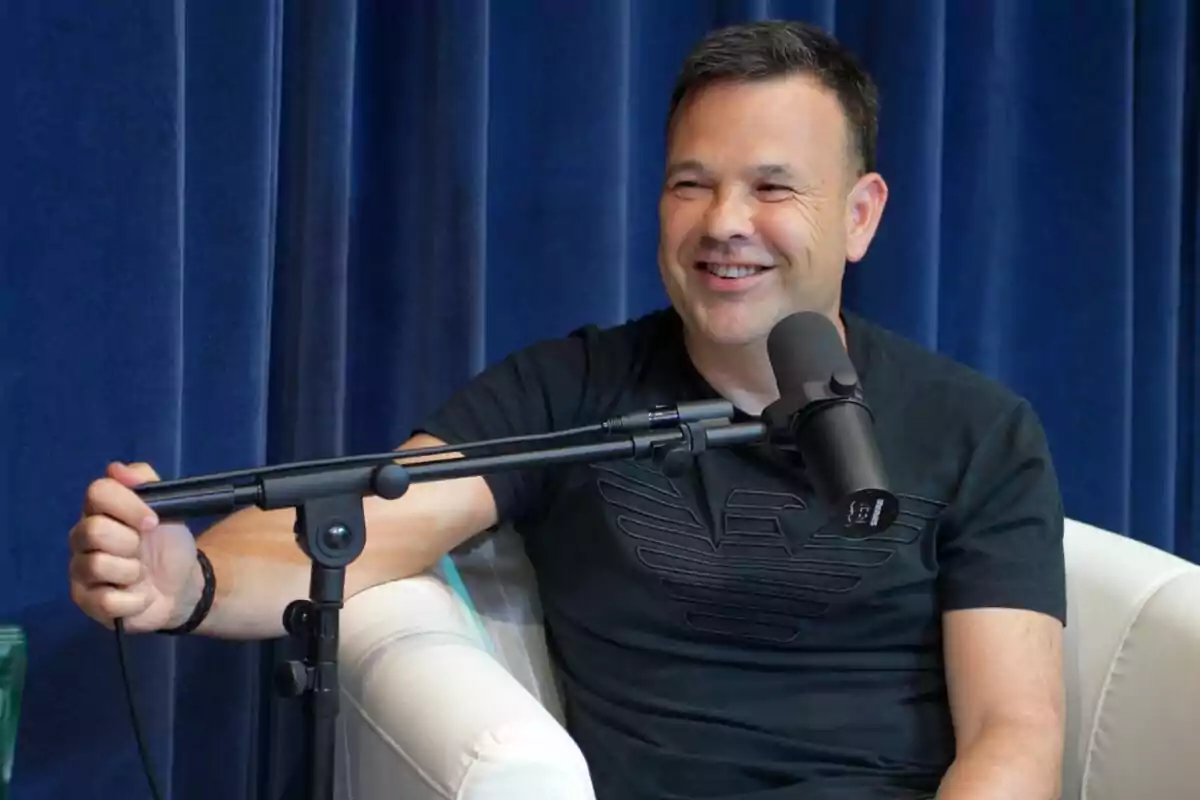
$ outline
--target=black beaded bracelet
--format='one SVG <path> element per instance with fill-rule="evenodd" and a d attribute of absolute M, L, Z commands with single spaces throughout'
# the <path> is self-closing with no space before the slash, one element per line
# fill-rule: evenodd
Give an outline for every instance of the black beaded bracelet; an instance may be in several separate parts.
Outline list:
<path fill-rule="evenodd" d="M 201 568 L 204 579 L 202 594 L 189 619 L 178 627 L 158 631 L 164 635 L 179 636 L 188 634 L 195 630 L 203 621 L 211 609 L 215 594 L 215 576 L 211 563 L 205 553 L 197 548 L 197 558 Z"/>

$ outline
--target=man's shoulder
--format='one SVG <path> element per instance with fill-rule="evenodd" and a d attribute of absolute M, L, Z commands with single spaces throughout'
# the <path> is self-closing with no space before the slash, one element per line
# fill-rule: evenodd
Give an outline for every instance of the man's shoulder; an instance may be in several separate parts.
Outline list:
<path fill-rule="evenodd" d="M 999 418 L 1029 406 L 1028 401 L 1014 389 L 996 378 L 945 353 L 936 351 L 877 323 L 847 314 L 849 334 L 860 339 L 852 348 L 857 367 L 863 372 L 864 389 L 871 404 L 901 408 L 909 420 L 926 418 L 932 423 L 943 426 L 955 423 L 971 426 L 989 426 Z"/>
<path fill-rule="evenodd" d="M 668 307 L 654 309 L 617 323 L 590 323 L 579 326 L 573 329 L 560 339 L 580 343 L 593 348 L 620 350 L 644 348 L 664 336 L 671 334 L 680 321 L 673 309 Z"/>
<path fill-rule="evenodd" d="M 1029 399 L 997 378 L 877 324 L 859 320 L 852 325 L 848 319 L 847 334 L 857 333 L 860 341 L 853 347 L 862 376 L 865 398 L 874 415 L 877 438 L 890 463 L 890 469 L 907 491 L 946 501 L 967 502 L 1017 470 L 1036 462 L 1049 473 L 1052 469 L 1050 446 L 1038 415 Z"/>
<path fill-rule="evenodd" d="M 974 367 L 876 325 L 861 321 L 847 330 L 858 330 L 864 365 L 864 394 L 875 416 L 877 438 L 891 478 L 911 521 L 921 517 L 937 527 L 945 581 L 954 582 L 952 607 L 1038 603 L 1052 613 L 1061 615 L 1060 575 L 1047 571 L 1061 554 L 1062 506 L 1048 438 L 1032 403 L 1012 387 Z M 1049 587 L 1050 599 L 1003 594 L 997 587 L 1017 574 L 1032 575 L 1039 569 L 1041 578 L 1029 580 L 1019 591 L 1031 592 L 1038 586 Z M 985 587 L 992 586 L 998 594 L 988 594 Z"/>
<path fill-rule="evenodd" d="M 616 323 L 588 323 L 579 325 L 561 334 L 540 338 L 510 354 L 510 360 L 539 362 L 568 362 L 576 364 L 593 374 L 598 371 L 602 376 L 610 368 L 622 373 L 649 356 L 677 337 L 678 317 L 670 308 L 652 310 Z"/>

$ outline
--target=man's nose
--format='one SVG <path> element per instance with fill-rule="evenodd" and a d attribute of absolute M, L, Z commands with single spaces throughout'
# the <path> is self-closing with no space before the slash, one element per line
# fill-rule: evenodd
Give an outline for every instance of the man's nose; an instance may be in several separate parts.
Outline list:
<path fill-rule="evenodd" d="M 715 193 L 706 217 L 706 233 L 711 238 L 720 241 L 726 241 L 741 237 L 750 237 L 753 233 L 753 212 L 745 198 L 734 192 Z"/>

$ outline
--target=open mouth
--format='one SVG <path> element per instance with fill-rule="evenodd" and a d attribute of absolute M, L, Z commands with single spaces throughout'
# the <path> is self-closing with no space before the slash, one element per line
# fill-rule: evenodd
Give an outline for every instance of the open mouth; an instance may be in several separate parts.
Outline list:
<path fill-rule="evenodd" d="M 771 267 L 760 265 L 732 264 L 722 264 L 701 261 L 697 263 L 696 267 L 718 278 L 731 281 L 755 276 L 771 269 Z"/>

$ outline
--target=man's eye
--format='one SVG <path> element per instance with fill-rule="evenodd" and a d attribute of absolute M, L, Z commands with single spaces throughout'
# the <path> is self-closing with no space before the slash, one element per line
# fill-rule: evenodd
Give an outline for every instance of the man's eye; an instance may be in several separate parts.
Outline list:
<path fill-rule="evenodd" d="M 759 186 L 759 192 L 777 196 L 791 192 L 791 188 L 787 186 L 774 184 L 767 184 Z"/>
<path fill-rule="evenodd" d="M 674 193 L 689 196 L 694 196 L 704 191 L 704 186 L 697 181 L 687 180 L 677 181 L 670 187 Z"/>

